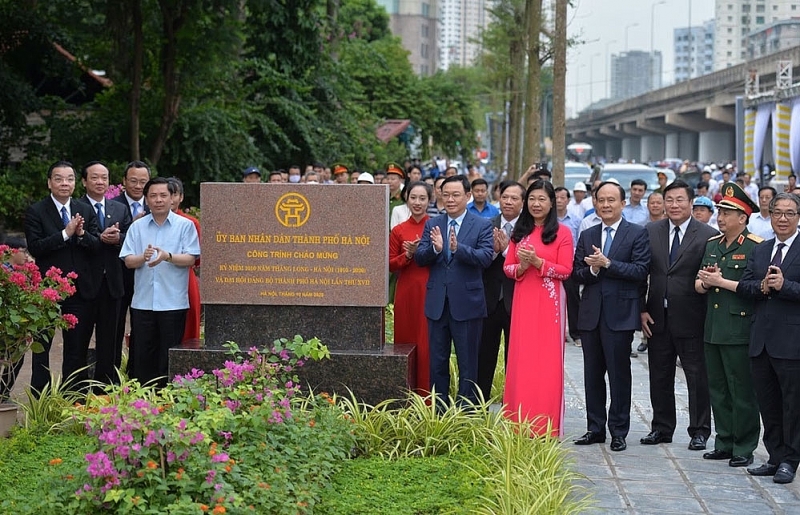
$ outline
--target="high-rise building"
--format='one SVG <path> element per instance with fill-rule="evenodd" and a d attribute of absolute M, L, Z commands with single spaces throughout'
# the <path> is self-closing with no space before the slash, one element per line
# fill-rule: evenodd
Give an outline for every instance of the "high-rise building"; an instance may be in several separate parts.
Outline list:
<path fill-rule="evenodd" d="M 377 3 L 385 8 L 390 16 L 390 28 L 393 34 L 401 38 L 404 48 L 409 51 L 409 60 L 415 72 L 421 76 L 433 75 L 439 67 L 439 60 L 437 14 L 437 0 L 377 0 Z"/>
<path fill-rule="evenodd" d="M 792 47 L 800 45 L 800 18 L 793 18 L 772 23 L 765 26 L 761 29 L 750 34 L 747 39 L 747 49 L 748 59 L 756 59 L 772 53 Z"/>
<path fill-rule="evenodd" d="M 689 28 L 674 28 L 674 79 L 676 83 L 684 81 L 710 73 L 714 71 L 714 60 L 715 24 L 714 20 L 709 20 L 702 25 Z"/>
<path fill-rule="evenodd" d="M 488 26 L 491 17 L 488 11 L 492 4 L 492 0 L 438 0 L 439 8 L 439 68 L 445 70 L 452 65 L 467 66 L 473 64 L 482 51 L 480 40 L 482 31 Z"/>
<path fill-rule="evenodd" d="M 641 51 L 630 51 L 611 55 L 611 98 L 615 100 L 622 100 L 644 94 L 650 91 L 661 87 L 662 57 L 659 51 L 653 53 Z"/>
<path fill-rule="evenodd" d="M 773 23 L 800 15 L 800 0 L 716 0 L 715 11 L 714 70 L 718 70 L 739 64 L 748 58 L 748 36 Z"/>

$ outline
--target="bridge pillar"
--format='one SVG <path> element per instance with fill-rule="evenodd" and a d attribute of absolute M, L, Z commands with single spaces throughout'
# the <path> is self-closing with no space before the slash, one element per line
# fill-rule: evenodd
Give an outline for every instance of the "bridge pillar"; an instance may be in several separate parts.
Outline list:
<path fill-rule="evenodd" d="M 665 136 L 665 158 L 682 158 L 679 152 L 679 133 L 670 133 Z"/>
<path fill-rule="evenodd" d="M 688 159 L 691 161 L 698 161 L 698 133 L 692 132 L 682 132 L 679 134 L 678 155 L 676 157 L 683 159 Z"/>
<path fill-rule="evenodd" d="M 652 135 L 648 136 L 642 136 L 641 139 L 640 155 L 643 162 L 659 161 L 665 157 L 665 140 L 664 136 L 656 135 Z"/>
<path fill-rule="evenodd" d="M 617 139 L 606 139 L 605 142 L 605 154 L 597 154 L 604 156 L 608 162 L 615 162 L 622 154 L 622 147 L 621 140 Z"/>
<path fill-rule="evenodd" d="M 622 148 L 621 157 L 626 160 L 634 160 L 637 162 L 641 161 L 641 137 L 627 137 L 622 139 Z"/>
<path fill-rule="evenodd" d="M 697 160 L 705 163 L 728 161 L 735 158 L 735 136 L 733 131 L 701 131 L 699 135 L 698 155 Z"/>

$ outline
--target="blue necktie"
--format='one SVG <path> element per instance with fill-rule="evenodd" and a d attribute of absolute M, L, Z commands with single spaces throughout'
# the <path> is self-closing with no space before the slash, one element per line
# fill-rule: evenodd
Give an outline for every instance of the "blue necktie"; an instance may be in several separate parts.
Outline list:
<path fill-rule="evenodd" d="M 450 230 L 449 228 L 446 238 L 444 238 L 445 257 L 448 262 L 452 259 L 452 255 L 450 249 L 450 233 L 455 231 L 457 224 L 456 220 L 451 220 L 449 223 Z"/>
<path fill-rule="evenodd" d="M 95 205 L 97 211 L 98 225 L 101 231 L 103 231 L 105 227 L 105 224 L 103 208 L 102 203 L 98 202 Z"/>
<path fill-rule="evenodd" d="M 132 203 L 133 211 L 133 216 L 134 218 L 139 214 L 141 205 L 139 202 L 134 202 Z"/>
<path fill-rule="evenodd" d="M 672 243 L 672 246 L 670 250 L 669 259 L 669 264 L 672 265 L 677 258 L 678 252 L 680 245 L 680 228 L 676 226 L 674 230 L 674 235 Z"/>
<path fill-rule="evenodd" d="M 65 206 L 62 206 L 61 211 L 61 216 L 64 227 L 66 227 L 69 223 L 70 219 Z"/>
<path fill-rule="evenodd" d="M 787 245 L 784 243 L 778 243 L 776 252 L 770 264 L 770 265 L 775 266 L 780 268 L 782 262 L 782 258 L 783 248 Z"/>
<path fill-rule="evenodd" d="M 605 227 L 606 234 L 606 238 L 605 242 L 603 246 L 602 252 L 604 256 L 608 257 L 610 252 L 613 239 L 612 235 L 613 229 L 612 227 Z"/>

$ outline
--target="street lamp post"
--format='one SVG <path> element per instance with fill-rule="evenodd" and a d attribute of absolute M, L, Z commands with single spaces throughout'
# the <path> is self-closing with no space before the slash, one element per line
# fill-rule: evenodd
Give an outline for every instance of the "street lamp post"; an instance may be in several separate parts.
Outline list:
<path fill-rule="evenodd" d="M 590 67 L 589 92 L 589 105 L 590 107 L 593 103 L 593 64 L 595 61 L 595 57 L 600 57 L 601 53 L 596 51 L 592 56 L 589 66 Z"/>
<path fill-rule="evenodd" d="M 632 28 L 636 27 L 640 24 L 636 23 L 632 23 L 634 24 L 630 24 L 625 27 L 625 51 L 627 54 L 629 47 L 628 43 L 629 29 Z"/>
<path fill-rule="evenodd" d="M 606 97 L 610 99 L 611 68 L 612 67 L 611 60 L 611 54 L 609 53 L 609 49 L 610 45 L 619 42 L 616 40 L 611 40 L 606 43 L 606 54 L 608 61 L 608 70 L 606 78 Z"/>
<path fill-rule="evenodd" d="M 651 14 L 650 53 L 650 71 L 651 89 L 655 88 L 654 72 L 653 68 L 654 56 L 654 15 L 656 6 L 666 4 L 666 0 L 660 0 L 660 1 L 653 3 L 651 7 Z"/>

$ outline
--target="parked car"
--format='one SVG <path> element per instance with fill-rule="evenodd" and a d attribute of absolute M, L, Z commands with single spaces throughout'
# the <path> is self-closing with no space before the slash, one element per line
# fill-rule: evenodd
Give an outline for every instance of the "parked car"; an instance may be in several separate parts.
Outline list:
<path fill-rule="evenodd" d="M 569 191 L 573 191 L 575 184 L 579 182 L 583 182 L 589 185 L 592 172 L 592 168 L 583 162 L 570 162 L 565 163 L 565 176 L 564 185 Z"/>
<path fill-rule="evenodd" d="M 648 185 L 645 193 L 645 197 L 649 197 L 650 193 L 659 188 L 657 172 L 656 168 L 641 164 L 630 164 L 612 163 L 606 165 L 601 169 L 592 174 L 592 183 L 597 179 L 602 181 L 606 181 L 612 178 L 616 179 L 625 190 L 628 196 L 630 192 L 631 182 L 635 179 L 643 179 Z"/>

